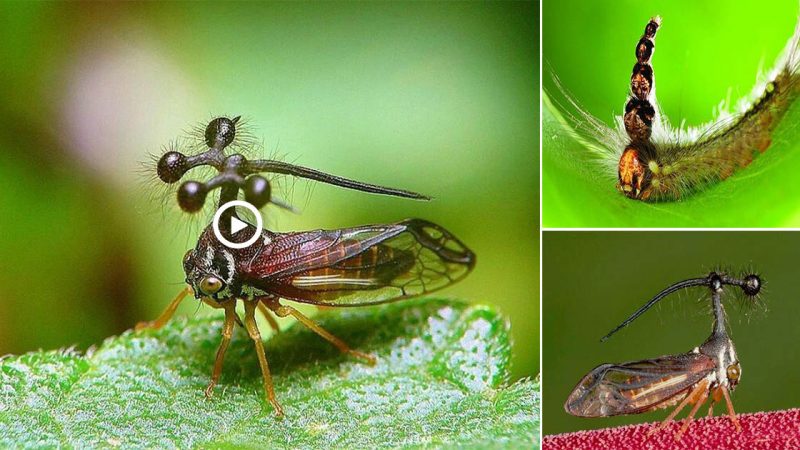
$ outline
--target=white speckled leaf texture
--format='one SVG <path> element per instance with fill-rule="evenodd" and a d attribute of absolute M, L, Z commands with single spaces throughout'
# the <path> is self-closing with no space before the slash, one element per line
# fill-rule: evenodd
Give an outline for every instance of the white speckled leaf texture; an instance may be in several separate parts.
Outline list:
<path fill-rule="evenodd" d="M 71 351 L 37 352 L 0 360 L 0 447 L 140 448 L 538 448 L 540 403 L 539 382 L 529 379 L 508 382 L 508 368 L 511 351 L 508 322 L 491 308 L 433 298 L 376 307 L 325 311 L 316 316 L 323 326 L 358 349 L 376 354 L 379 363 L 373 368 L 338 353 L 332 346 L 298 324 L 266 341 L 266 352 L 272 368 L 277 395 L 287 415 L 279 420 L 264 399 L 259 370 L 252 343 L 238 326 L 225 360 L 222 378 L 211 400 L 203 397 L 220 337 L 221 317 L 177 318 L 160 331 L 129 332 L 108 339 L 95 351 L 85 356 Z"/>

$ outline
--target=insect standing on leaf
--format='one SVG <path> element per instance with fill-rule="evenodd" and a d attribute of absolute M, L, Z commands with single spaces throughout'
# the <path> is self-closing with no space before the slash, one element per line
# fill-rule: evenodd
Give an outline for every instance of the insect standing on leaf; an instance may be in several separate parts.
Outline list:
<path fill-rule="evenodd" d="M 706 277 L 685 280 L 672 285 L 662 291 L 604 337 L 603 341 L 630 323 L 669 294 L 691 287 L 700 286 L 710 289 L 714 320 L 713 331 L 703 344 L 686 353 L 620 364 L 602 364 L 583 377 L 569 396 L 564 406 L 567 413 L 581 417 L 606 417 L 618 415 L 636 414 L 678 405 L 654 432 L 665 428 L 679 412 L 689 404 L 694 405 L 675 437 L 678 441 L 688 427 L 700 407 L 710 398 L 708 416 L 713 415 L 713 405 L 724 398 L 729 416 L 737 431 L 742 430 L 734 411 L 730 395 L 741 378 L 741 369 L 733 342 L 729 337 L 725 323 L 725 313 L 721 299 L 725 286 L 738 286 L 750 300 L 757 298 L 763 284 L 759 276 L 752 274 L 739 278 L 722 273 L 713 272 Z"/>
<path fill-rule="evenodd" d="M 715 121 L 696 127 L 673 127 L 668 119 L 661 114 L 655 93 L 655 72 L 652 64 L 656 35 L 661 27 L 661 18 L 655 17 L 648 21 L 635 49 L 636 61 L 632 70 L 629 93 L 622 117 L 615 117 L 617 126 L 612 128 L 590 114 L 565 92 L 558 79 L 554 76 L 555 85 L 562 90 L 563 96 L 578 114 L 573 114 L 562 108 L 570 132 L 590 150 L 605 169 L 616 178 L 617 189 L 628 198 L 645 201 L 664 201 L 677 200 L 729 177 L 736 171 L 749 165 L 755 157 L 768 149 L 773 141 L 773 133 L 800 92 L 800 23 L 795 29 L 794 33 L 774 67 L 754 88 L 751 95 L 739 101 L 734 112 L 721 109 Z"/>
<path fill-rule="evenodd" d="M 183 262 L 187 286 L 155 321 L 138 324 L 136 328 L 160 328 L 171 318 L 181 301 L 191 293 L 205 304 L 225 311 L 222 335 L 206 396 L 210 398 L 222 372 L 223 360 L 236 323 L 243 325 L 254 342 L 262 374 L 266 396 L 278 416 L 283 415 L 283 409 L 276 398 L 265 352 L 255 317 L 258 308 L 276 332 L 278 328 L 272 314 L 282 317 L 291 316 L 344 352 L 372 364 L 376 364 L 376 357 L 352 349 L 344 342 L 292 307 L 281 303 L 280 299 L 333 307 L 374 305 L 408 298 L 438 290 L 464 278 L 475 265 L 475 254 L 443 227 L 420 219 L 410 219 L 398 223 L 331 230 L 279 233 L 263 230 L 255 243 L 243 248 L 228 248 L 217 239 L 211 223 L 202 232 L 195 247 L 186 253 Z M 259 173 L 274 173 L 299 177 L 366 192 L 425 200 L 429 198 L 413 192 L 369 184 L 274 160 L 249 160 L 240 154 L 225 155 L 225 149 L 234 141 L 238 119 L 221 117 L 210 121 L 205 131 L 206 151 L 190 157 L 176 151 L 166 152 L 157 163 L 157 176 L 167 184 L 177 183 L 191 168 L 207 165 L 220 172 L 207 182 L 185 181 L 178 187 L 177 198 L 180 207 L 188 213 L 201 210 L 209 192 L 220 187 L 218 207 L 237 199 L 241 190 L 246 201 L 259 209 L 271 203 L 284 208 L 291 207 L 272 196 L 270 182 Z M 238 233 L 230 228 L 231 216 L 238 217 L 235 208 L 226 208 L 217 223 L 226 239 L 235 240 Z M 244 321 L 237 316 L 236 306 L 238 299 L 244 304 Z M 258 229 L 246 223 L 247 230 L 252 235 Z"/>

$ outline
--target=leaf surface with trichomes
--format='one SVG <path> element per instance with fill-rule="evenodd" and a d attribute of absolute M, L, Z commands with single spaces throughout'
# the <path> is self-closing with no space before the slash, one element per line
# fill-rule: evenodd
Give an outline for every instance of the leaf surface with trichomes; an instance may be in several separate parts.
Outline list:
<path fill-rule="evenodd" d="M 443 300 L 429 299 L 375 307 L 324 311 L 318 317 L 323 326 L 360 350 L 376 354 L 379 363 L 374 368 L 348 358 L 310 331 L 296 325 L 265 342 L 277 394 L 287 415 L 278 420 L 264 398 L 258 364 L 248 334 L 238 328 L 226 356 L 222 378 L 211 400 L 203 395 L 220 337 L 220 317 L 176 318 L 160 331 L 129 332 L 108 339 L 97 349 L 84 356 L 72 351 L 52 351 L 5 357 L 0 363 L 0 447 L 188 447 L 221 448 L 396 447 L 455 446 L 521 448 L 539 447 L 539 383 L 528 379 L 508 383 L 510 352 L 509 323 L 491 308 Z"/>

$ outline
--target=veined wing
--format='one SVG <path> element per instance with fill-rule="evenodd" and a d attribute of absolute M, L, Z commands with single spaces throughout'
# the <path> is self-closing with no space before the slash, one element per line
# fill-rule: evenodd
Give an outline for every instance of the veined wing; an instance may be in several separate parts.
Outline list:
<path fill-rule="evenodd" d="M 580 381 L 568 398 L 564 406 L 569 414 L 582 417 L 603 417 L 639 413 L 670 406 L 682 400 L 693 386 L 708 375 L 715 367 L 714 361 L 708 356 L 698 353 L 687 353 L 682 355 L 666 356 L 654 359 L 618 364 L 604 364 L 595 368 Z"/>
<path fill-rule="evenodd" d="M 266 248 L 253 260 L 249 272 L 269 275 L 250 281 L 254 287 L 287 299 L 303 302 L 335 306 L 365 305 L 391 301 L 432 292 L 460 280 L 474 267 L 475 254 L 450 233 L 436 224 L 418 219 L 411 219 L 393 225 L 373 226 L 327 231 L 320 231 L 277 236 L 272 248 Z"/>

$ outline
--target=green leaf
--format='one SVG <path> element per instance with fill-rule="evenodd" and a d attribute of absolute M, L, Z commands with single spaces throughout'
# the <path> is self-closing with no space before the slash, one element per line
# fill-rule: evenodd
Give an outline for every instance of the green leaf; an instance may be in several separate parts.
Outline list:
<path fill-rule="evenodd" d="M 442 300 L 428 299 L 369 308 L 340 309 L 322 312 L 316 317 L 324 327 L 358 349 L 376 354 L 379 363 L 373 368 L 340 354 L 328 343 L 298 324 L 265 342 L 277 394 L 287 416 L 277 419 L 264 397 L 260 373 L 251 340 L 238 326 L 227 354 L 222 378 L 211 400 L 204 397 L 221 331 L 221 317 L 176 318 L 160 331 L 130 332 L 106 340 L 98 349 L 84 356 L 69 350 L 32 353 L 4 358 L 0 364 L 0 446 L 132 447 L 277 448 L 328 447 L 469 447 L 538 448 L 539 424 L 539 383 L 527 379 L 508 384 L 510 349 L 508 322 L 489 307 Z"/>
<path fill-rule="evenodd" d="M 568 132 L 559 112 L 543 93 L 542 136 L 542 206 L 544 227 L 768 227 L 797 226 L 800 222 L 800 185 L 795 180 L 800 167 L 800 101 L 792 105 L 774 134 L 771 146 L 748 166 L 739 170 L 727 179 L 678 201 L 654 203 L 631 200 L 620 194 L 615 187 L 615 174 L 604 173 L 587 148 Z"/>

